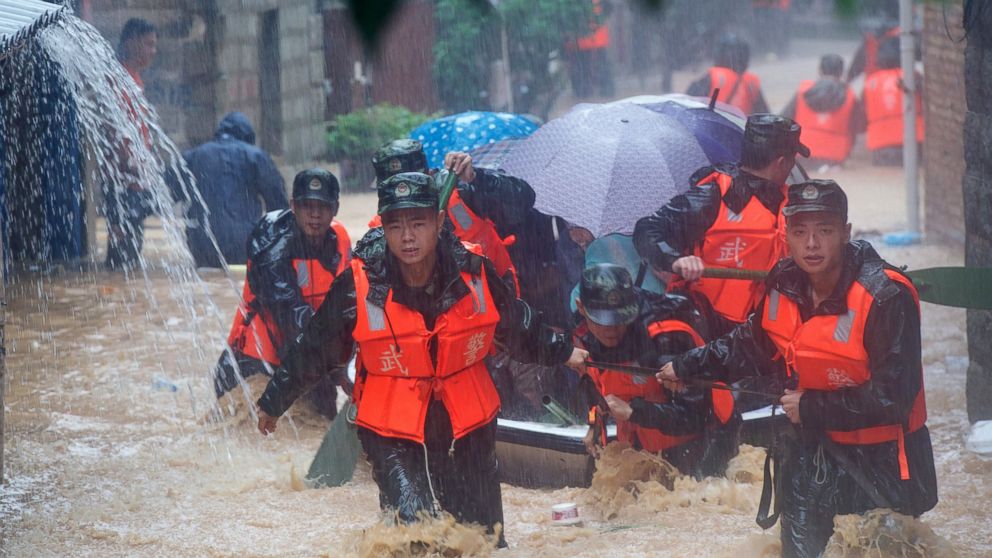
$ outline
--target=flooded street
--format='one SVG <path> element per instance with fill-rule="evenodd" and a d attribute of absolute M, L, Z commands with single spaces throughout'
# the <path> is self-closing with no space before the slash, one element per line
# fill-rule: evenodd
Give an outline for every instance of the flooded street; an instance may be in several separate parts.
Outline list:
<path fill-rule="evenodd" d="M 7 480 L 0 501 L 3 552 L 10 556 L 80 555 L 273 556 L 357 555 L 374 538 L 388 538 L 388 530 L 376 527 L 379 521 L 377 490 L 364 463 L 350 485 L 335 489 L 303 490 L 301 480 L 327 424 L 302 404 L 291 410 L 294 427 L 282 426 L 274 436 L 262 438 L 235 397 L 236 417 L 221 423 L 202 423 L 213 400 L 207 372 L 217 357 L 237 299 L 233 284 L 219 271 L 202 272 L 203 292 L 193 292 L 194 308 L 179 308 L 172 293 L 174 286 L 164 272 L 151 270 L 147 281 L 103 273 L 18 276 L 9 289 L 8 311 Z M 584 556 L 622 555 L 722 556 L 758 555 L 778 547 L 774 530 L 764 536 L 753 520 L 760 491 L 761 450 L 744 449 L 729 479 L 675 480 L 673 492 L 656 482 L 636 483 L 639 496 L 581 489 L 535 490 L 503 485 L 508 550 L 498 554 L 509 556 L 555 555 Z M 963 405 L 966 358 L 964 311 L 924 304 L 924 357 L 928 399 L 941 502 L 922 519 L 965 557 L 992 553 L 992 512 L 974 498 L 992 493 L 992 464 L 964 451 L 962 440 L 968 426 Z M 847 186 L 862 180 L 866 189 L 849 188 L 855 230 L 889 230 L 900 223 L 899 173 L 855 168 L 844 171 Z M 960 249 L 934 245 L 893 248 L 878 244 L 886 259 L 912 268 L 961 264 Z M 577 501 L 585 524 L 576 528 L 551 524 L 551 504 Z M 362 196 L 342 200 L 359 229 L 359 206 L 371 200 Z M 163 239 L 151 230 L 148 250 L 167 252 Z M 893 200 L 881 214 L 871 198 Z M 224 317 L 220 319 L 211 313 L 209 297 Z M 210 332 L 196 340 L 192 331 Z"/>

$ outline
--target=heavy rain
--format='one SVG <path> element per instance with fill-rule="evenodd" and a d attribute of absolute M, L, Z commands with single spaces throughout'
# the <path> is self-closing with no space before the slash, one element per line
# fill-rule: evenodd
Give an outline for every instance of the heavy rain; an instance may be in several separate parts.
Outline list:
<path fill-rule="evenodd" d="M 979 0 L 240 0 L 0 0 L 0 556 L 736 556 L 931 557 L 992 555 L 992 299 L 992 156 L 987 148 L 992 74 L 992 9 Z"/>

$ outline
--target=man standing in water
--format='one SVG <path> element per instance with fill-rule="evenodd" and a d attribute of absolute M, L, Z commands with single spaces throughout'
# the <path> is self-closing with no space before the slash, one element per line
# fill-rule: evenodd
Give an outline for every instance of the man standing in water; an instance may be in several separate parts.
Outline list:
<path fill-rule="evenodd" d="M 781 533 L 783 556 L 820 556 L 833 531 L 833 516 L 886 508 L 917 517 L 937 504 L 936 476 L 926 416 L 921 355 L 920 310 L 918 296 L 910 280 L 882 260 L 868 242 L 850 240 L 846 195 L 833 180 L 813 180 L 791 186 L 784 211 L 787 221 L 787 238 L 791 256 L 776 265 L 766 280 L 768 291 L 750 319 L 724 336 L 674 359 L 659 371 L 658 380 L 676 389 L 682 381 L 703 378 L 729 382 L 777 368 L 784 359 L 787 388 L 780 402 L 798 436 L 783 440 L 781 495 Z"/>
<path fill-rule="evenodd" d="M 740 419 L 735 413 L 733 395 L 727 391 L 692 388 L 675 394 L 651 379 L 589 366 L 587 372 L 609 406 L 609 411 L 617 422 L 617 438 L 635 448 L 662 456 L 684 473 L 698 478 L 724 473 L 728 460 L 737 454 Z M 576 346 L 587 349 L 594 361 L 656 368 L 676 355 L 703 344 L 709 333 L 705 317 L 687 297 L 676 295 L 657 295 L 635 288 L 632 277 L 624 267 L 611 264 L 597 264 L 584 269 L 580 283 L 580 295 L 576 302 L 580 318 L 573 334 Z M 590 453 L 596 455 L 595 443 L 596 429 L 592 427 L 584 441 Z"/>
<path fill-rule="evenodd" d="M 125 140 L 117 155 L 121 167 L 121 174 L 131 178 L 121 189 L 109 184 L 104 186 L 105 211 L 108 227 L 108 240 L 106 266 L 111 269 L 129 270 L 137 266 L 143 243 L 144 220 L 153 213 L 151 196 L 138 181 L 129 141 Z M 155 27 L 145 19 L 133 18 L 128 20 L 122 29 L 118 47 L 119 60 L 141 92 L 145 89 L 141 74 L 151 66 L 157 52 L 157 33 Z M 126 93 L 121 93 L 132 120 L 136 121 L 144 142 L 148 143 L 148 131 L 144 122 L 145 116 Z"/>
<path fill-rule="evenodd" d="M 350 239 L 344 227 L 334 219 L 339 208 L 339 185 L 335 176 L 326 170 L 315 168 L 299 172 L 293 182 L 291 210 L 270 211 L 257 223 L 248 240 L 248 266 L 242 302 L 236 313 L 228 341 L 231 352 L 225 351 L 215 368 L 215 391 L 218 398 L 238 385 L 238 370 L 243 378 L 259 373 L 269 375 L 271 369 L 278 366 L 293 340 L 299 335 L 321 304 L 337 278 L 348 268 L 351 257 Z M 345 381 L 341 369 L 332 378 L 325 378 L 308 396 L 320 413 L 330 418 L 336 415 L 337 384 Z"/>
<path fill-rule="evenodd" d="M 796 153 L 808 157 L 811 151 L 800 142 L 801 127 L 790 119 L 770 114 L 758 114 L 747 118 L 739 164 L 727 164 L 701 168 L 691 179 L 693 186 L 684 194 L 676 196 L 653 215 L 640 219 L 635 226 L 634 241 L 638 253 L 658 271 L 674 272 L 688 282 L 687 288 L 708 298 L 714 310 L 732 323 L 743 322 L 762 296 L 760 282 L 742 280 L 702 279 L 705 268 L 716 267 L 770 270 L 785 253 L 782 237 L 784 227 L 780 211 L 786 196 L 786 181 L 795 165 Z"/>
<path fill-rule="evenodd" d="M 482 524 L 495 533 L 503 519 L 495 446 L 496 416 L 501 402 L 483 360 L 497 341 L 518 357 L 550 365 L 563 363 L 580 369 L 588 353 L 573 347 L 567 337 L 544 326 L 541 317 L 516 297 L 475 245 L 463 244 L 443 227 L 445 214 L 438 209 L 439 195 L 432 178 L 419 172 L 395 174 L 378 184 L 378 213 L 382 218 L 383 234 L 367 238 L 358 248 L 351 265 L 335 281 L 325 301 L 292 348 L 258 402 L 260 431 L 266 434 L 275 431 L 277 418 L 328 370 L 346 363 L 356 341 L 361 357 L 355 388 L 358 432 L 380 491 L 380 505 L 406 523 L 445 510 L 461 522 Z"/>

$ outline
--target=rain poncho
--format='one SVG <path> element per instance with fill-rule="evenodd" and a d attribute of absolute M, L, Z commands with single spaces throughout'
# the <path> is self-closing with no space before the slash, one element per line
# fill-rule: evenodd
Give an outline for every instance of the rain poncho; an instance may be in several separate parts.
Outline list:
<path fill-rule="evenodd" d="M 768 276 L 767 286 L 796 302 L 804 321 L 815 315 L 835 315 L 848 313 L 846 294 L 855 280 L 867 287 L 889 281 L 878 293 L 865 320 L 864 348 L 868 357 L 870 378 L 866 383 L 833 391 L 806 390 L 800 401 L 801 424 L 795 430 L 795 436 L 782 439 L 779 450 L 782 467 L 782 539 L 784 556 L 818 556 L 832 532 L 834 515 L 865 512 L 878 506 L 822 442 L 825 430 L 854 430 L 886 421 L 905 425 L 922 381 L 920 322 L 919 308 L 909 290 L 890 281 L 881 271 L 883 262 L 868 242 L 856 241 L 848 245 L 840 279 L 833 295 L 814 308 L 809 295 L 808 277 L 791 258 L 781 261 Z M 846 461 L 857 464 L 870 483 L 900 513 L 916 516 L 934 507 L 937 501 L 936 477 L 929 433 L 925 426 L 904 436 L 910 479 L 901 481 L 897 441 L 860 445 L 832 444 Z M 776 347 L 761 326 L 765 302 L 745 322 L 723 337 L 674 359 L 675 372 L 681 377 L 698 377 L 732 382 L 750 376 L 771 374 L 785 380 Z"/>
<path fill-rule="evenodd" d="M 401 520 L 412 521 L 419 512 L 431 512 L 432 493 L 437 495 L 443 509 L 468 522 L 475 522 L 492 527 L 503 520 L 495 453 L 495 420 L 452 443 L 449 411 L 440 403 L 429 406 L 424 432 L 425 446 L 401 439 L 385 437 L 362 427 L 358 429 L 380 490 L 380 502 L 384 509 L 397 512 Z M 359 242 L 354 254 L 364 262 L 369 283 L 368 299 L 383 302 L 391 292 L 392 301 L 420 312 L 428 329 L 434 327 L 436 319 L 471 291 L 460 278 L 460 272 L 485 273 L 492 298 L 500 316 L 494 338 L 517 357 L 551 365 L 566 362 L 573 348 L 566 336 L 545 326 L 540 315 L 515 297 L 511 288 L 501 281 L 489 261 L 468 252 L 451 232 L 442 230 L 434 276 L 423 290 L 407 287 L 402 281 L 396 261 L 388 251 L 381 229 L 373 229 Z M 335 280 L 327 298 L 294 344 L 257 404 L 270 416 L 280 416 L 292 402 L 325 375 L 328 369 L 346 364 L 352 353 L 357 316 L 357 305 L 354 274 L 349 267 Z M 356 380 L 356 394 L 360 393 L 364 372 Z M 432 359 L 436 359 L 436 344 L 432 344 Z"/>
<path fill-rule="evenodd" d="M 220 267 L 220 262 L 203 226 L 207 219 L 222 254 L 228 264 L 245 264 L 247 259 L 246 245 L 249 234 L 263 212 L 263 203 L 266 212 L 289 208 L 284 182 L 277 168 L 267 153 L 254 145 L 255 133 L 247 118 L 237 111 L 226 115 L 219 124 L 214 139 L 184 153 L 185 160 L 196 181 L 203 203 L 196 199 L 189 200 L 187 242 L 197 266 Z"/>

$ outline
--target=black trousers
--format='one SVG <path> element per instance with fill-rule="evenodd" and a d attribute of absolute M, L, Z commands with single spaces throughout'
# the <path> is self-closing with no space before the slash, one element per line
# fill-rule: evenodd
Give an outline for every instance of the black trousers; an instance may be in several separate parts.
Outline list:
<path fill-rule="evenodd" d="M 108 228 L 108 241 L 105 265 L 111 269 L 127 271 L 138 267 L 140 254 L 143 246 L 144 228 L 144 220 L 154 213 L 152 198 L 150 192 L 125 189 L 119 192 L 105 192 L 105 211 Z"/>
<path fill-rule="evenodd" d="M 385 511 L 395 512 L 401 522 L 414 522 L 422 513 L 433 514 L 437 512 L 433 504 L 435 497 L 441 509 L 453 515 L 458 522 L 479 524 L 494 532 L 496 524 L 504 524 L 497 461 L 495 453 L 496 419 L 457 440 L 453 439 L 450 417 L 442 402 L 433 400 L 429 406 L 425 426 L 425 444 L 421 445 L 408 440 L 386 437 L 364 428 L 358 428 L 360 440 L 372 466 L 372 472 L 380 492 L 380 506 Z M 505 541 L 500 533 L 500 545 L 505 547 Z"/>

